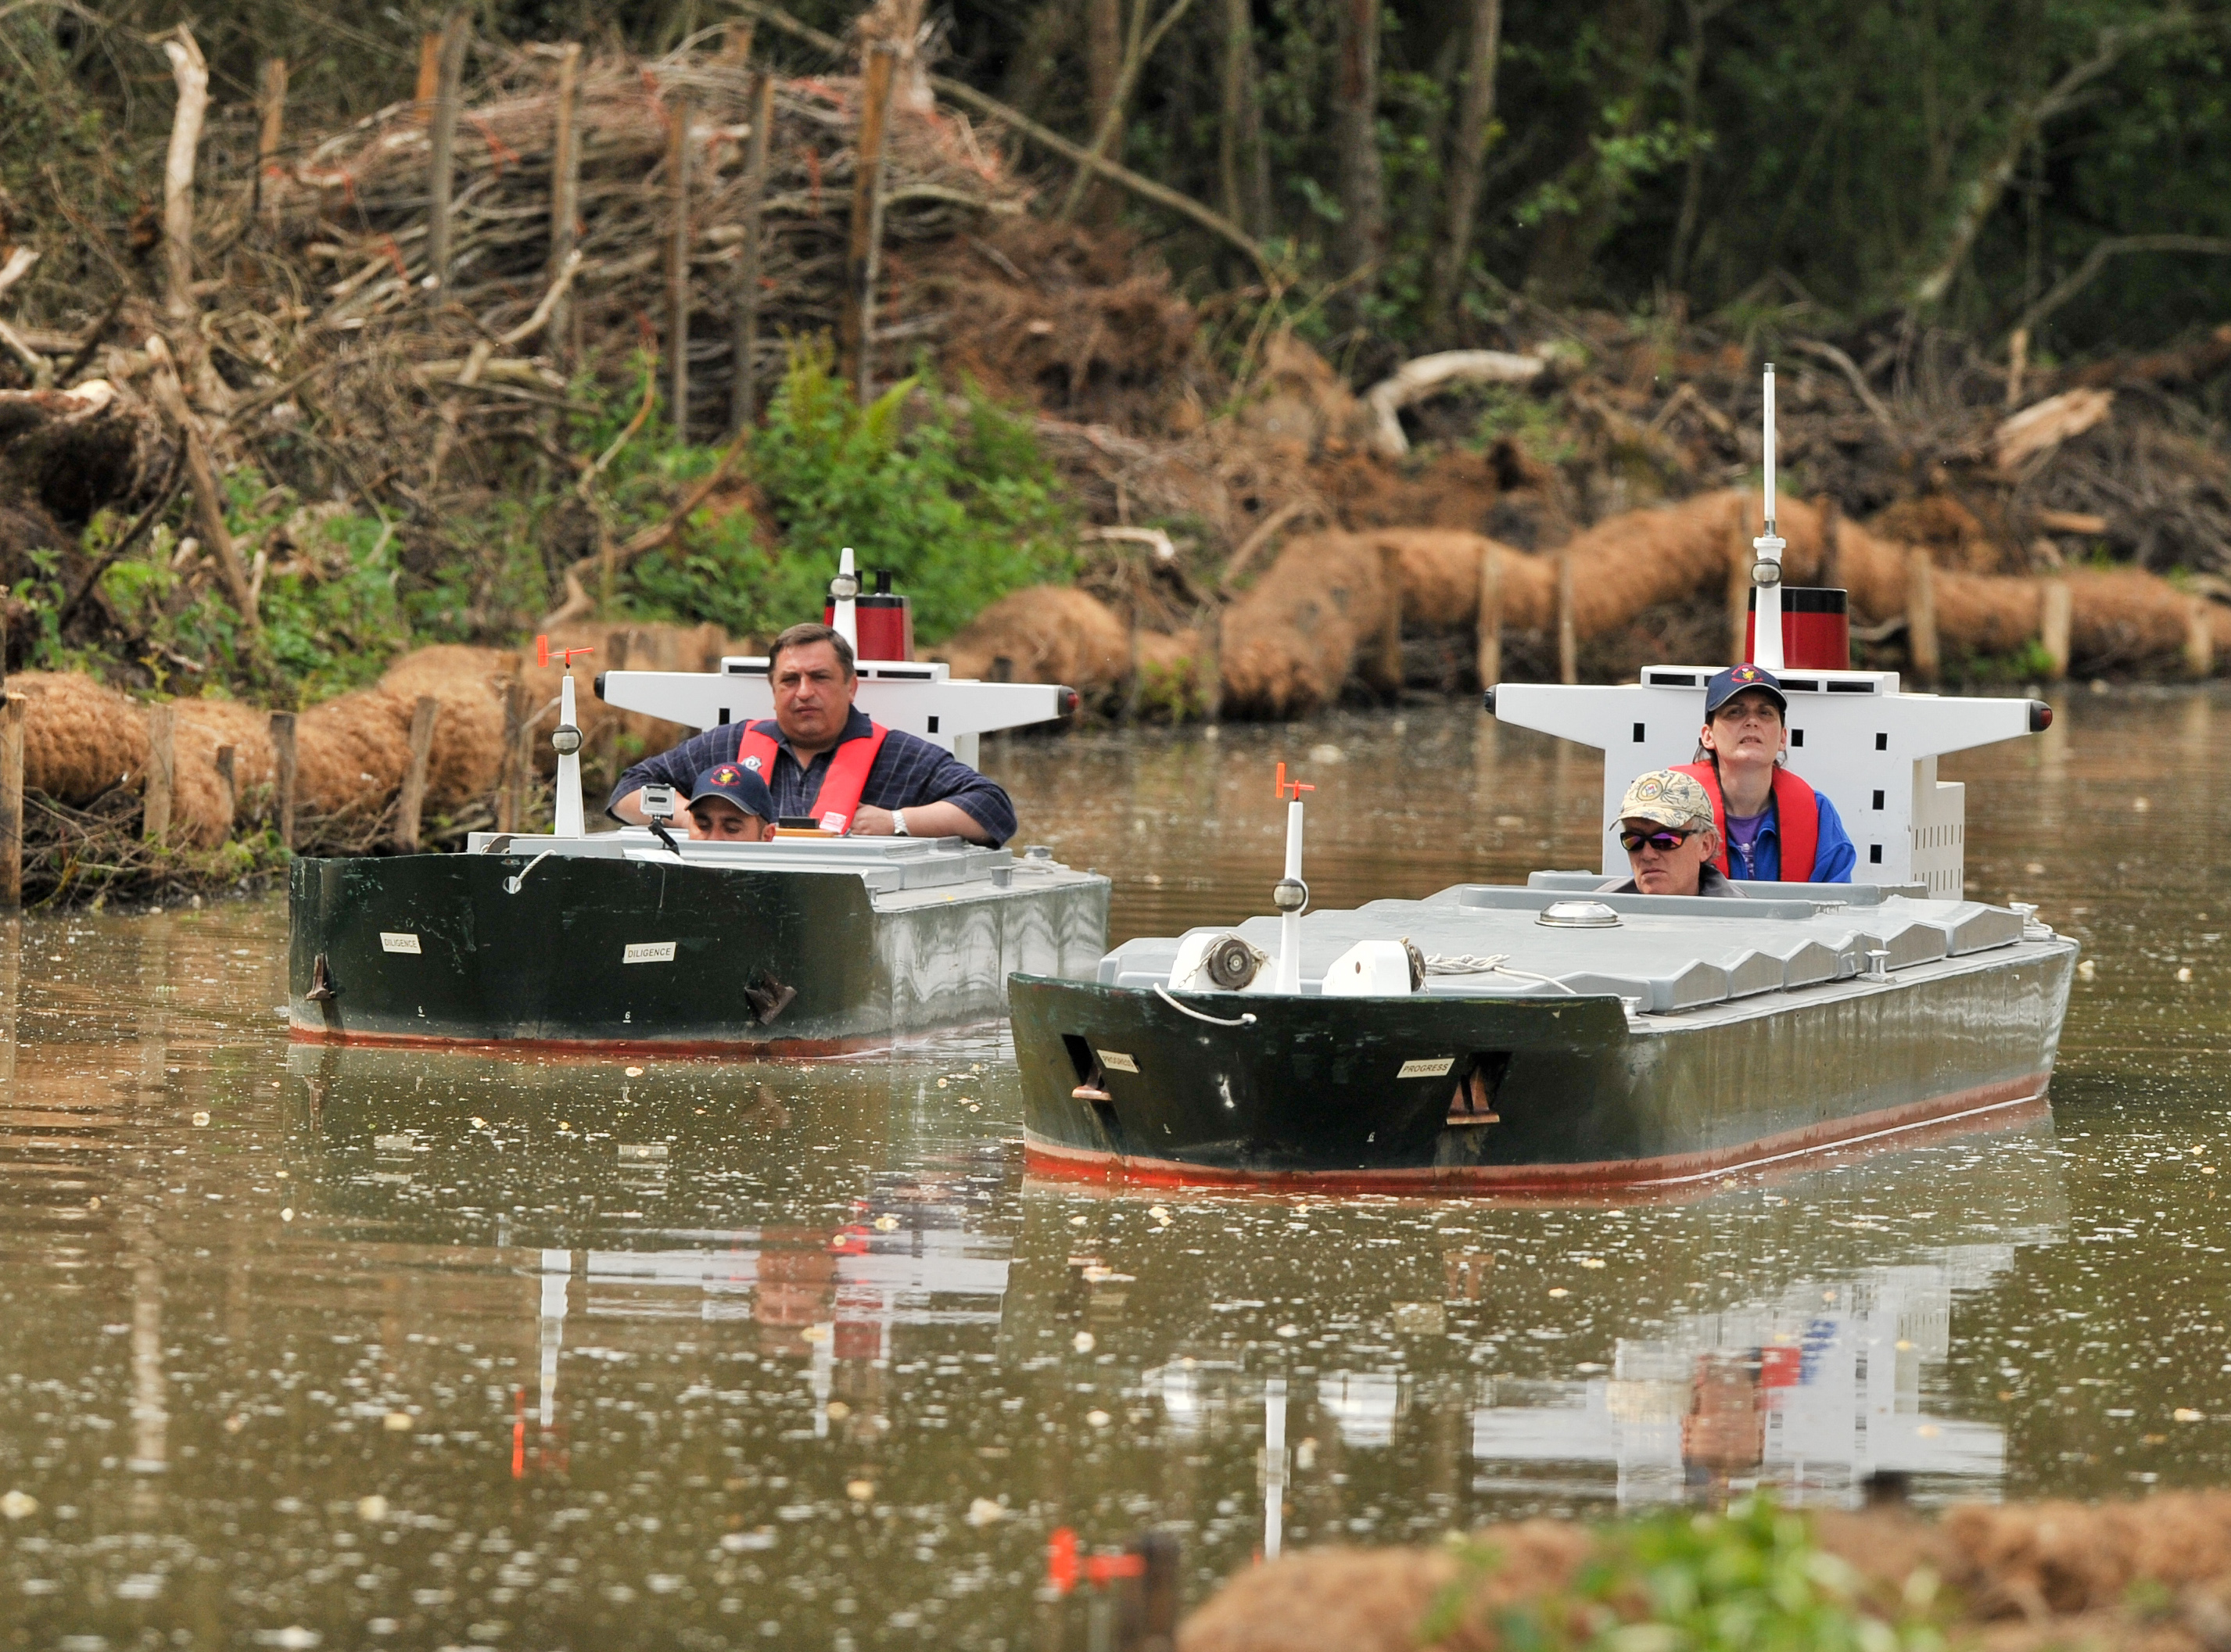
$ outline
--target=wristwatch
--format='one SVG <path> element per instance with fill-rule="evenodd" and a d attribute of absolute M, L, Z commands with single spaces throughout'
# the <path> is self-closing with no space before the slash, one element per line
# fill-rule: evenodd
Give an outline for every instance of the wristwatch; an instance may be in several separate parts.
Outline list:
<path fill-rule="evenodd" d="M 909 835 L 902 810 L 895 810 L 892 814 L 893 823 L 893 836 L 905 837 Z"/>

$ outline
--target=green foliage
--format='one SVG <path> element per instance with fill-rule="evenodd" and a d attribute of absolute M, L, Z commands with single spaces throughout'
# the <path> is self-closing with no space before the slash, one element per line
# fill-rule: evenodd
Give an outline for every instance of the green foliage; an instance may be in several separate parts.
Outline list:
<path fill-rule="evenodd" d="M 1568 1590 L 1509 1609 L 1497 1625 L 1498 1643 L 1518 1652 L 1943 1652 L 1944 1636 L 1930 1609 L 1937 1604 L 1934 1578 L 1917 1572 L 1901 1595 L 1870 1599 L 1855 1569 L 1815 1546 L 1809 1521 L 1762 1493 L 1738 1501 L 1723 1515 L 1671 1511 L 1599 1531 L 1597 1551 Z M 1460 1553 L 1466 1576 L 1445 1591 L 1420 1629 L 1426 1644 L 1448 1636 L 1465 1622 L 1470 1587 L 1500 1563 L 1491 1546 L 1471 1545 Z"/>
<path fill-rule="evenodd" d="M 396 591 L 400 575 L 392 530 L 371 517 L 303 509 L 291 489 L 267 487 L 254 467 L 243 467 L 226 478 L 228 525 L 244 560 L 263 549 L 268 562 L 258 605 L 275 682 L 264 685 L 282 700 L 312 701 L 376 679 L 407 638 L 404 610 Z M 158 526 L 101 577 L 100 590 L 111 610 L 139 640 L 136 651 L 160 688 L 194 693 L 247 676 L 249 664 L 244 627 L 207 553 L 177 568 L 181 539 L 169 526 Z M 88 558 L 101 557 L 125 524 L 105 512 L 87 530 L 82 548 Z M 41 663 L 58 669 L 74 663 L 56 638 L 42 643 Z"/>
<path fill-rule="evenodd" d="M 733 631 L 764 634 L 819 612 L 841 547 L 852 545 L 859 568 L 892 570 L 899 588 L 911 596 L 917 636 L 929 642 L 951 633 L 1000 596 L 1020 586 L 1064 578 L 1071 570 L 1068 513 L 1028 425 L 967 386 L 956 410 L 933 378 L 907 378 L 862 409 L 847 383 L 833 372 L 825 346 L 798 348 L 741 470 L 764 502 L 766 520 L 755 524 L 741 511 L 694 521 L 678 549 L 649 556 L 635 573 L 635 601 L 647 613 L 718 621 Z M 715 460 L 709 449 L 669 450 L 665 490 L 702 474 Z M 779 537 L 779 552 L 765 551 L 761 538 Z"/>
<path fill-rule="evenodd" d="M 1998 683 L 2014 684 L 2046 682 L 2053 677 L 2053 662 L 2040 638 L 2029 638 L 2016 650 L 2002 655 L 1985 655 L 1956 651 L 1944 661 L 1946 674 L 1956 681 L 1976 684 Z"/>
<path fill-rule="evenodd" d="M 313 700 L 372 681 L 409 641 L 397 589 L 399 575 L 391 527 L 358 514 L 328 517 L 306 532 L 301 555 L 267 575 L 260 609 L 272 657 L 304 700 Z"/>
<path fill-rule="evenodd" d="M 1575 449 L 1560 398 L 1546 398 L 1534 394 L 1522 385 L 1490 384 L 1480 387 L 1476 398 L 1480 405 L 1472 436 L 1472 446 L 1483 452 L 1507 437 L 1536 461 L 1558 466 L 1574 458 Z"/>
<path fill-rule="evenodd" d="M 250 685 L 285 704 L 316 700 L 372 681 L 408 640 L 394 533 L 379 521 L 327 508 L 305 509 L 291 489 L 268 487 L 255 467 L 243 467 L 225 478 L 227 524 L 244 563 L 262 551 L 268 562 L 259 600 L 268 674 L 256 668 L 244 624 L 207 551 L 182 557 L 188 532 L 170 522 L 158 523 L 100 578 L 99 596 L 128 638 L 125 652 L 147 673 L 158 692 L 227 694 Z M 60 613 L 85 571 L 105 558 L 130 519 L 123 513 L 102 512 L 87 526 L 74 563 L 52 550 L 29 552 L 30 572 L 13 587 L 41 628 L 27 652 L 36 669 L 103 671 L 107 656 L 68 643 L 60 632 Z"/>
<path fill-rule="evenodd" d="M 1146 661 L 1140 661 L 1135 698 L 1136 713 L 1141 719 L 1177 724 L 1204 719 L 1207 713 L 1207 700 L 1198 661 L 1188 659 L 1166 662 Z"/>

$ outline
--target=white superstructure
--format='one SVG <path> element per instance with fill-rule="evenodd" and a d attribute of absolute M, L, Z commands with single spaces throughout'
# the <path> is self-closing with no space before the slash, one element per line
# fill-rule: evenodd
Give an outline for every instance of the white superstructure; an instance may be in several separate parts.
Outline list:
<path fill-rule="evenodd" d="M 1963 900 L 1964 786 L 1937 778 L 1938 756 L 2042 730 L 2051 713 L 2041 701 L 1902 693 L 1897 672 L 1791 670 L 1778 674 L 1788 706 L 1789 768 L 1832 800 L 1858 851 L 1853 881 L 1894 886 L 1924 885 L 1930 899 Z M 1706 685 L 1718 667 L 1652 666 L 1632 685 L 1501 684 L 1490 693 L 1489 707 L 1500 720 L 1597 747 L 1605 753 L 1602 814 L 1608 827 L 1628 784 L 1641 773 L 1697 760 Z M 1615 837 L 1606 831 L 1601 869 L 1608 875 L 1630 870 Z"/>
<path fill-rule="evenodd" d="M 1770 362 L 1763 375 L 1763 534 L 1755 539 L 1753 663 L 1775 674 L 1788 701 L 1788 767 L 1830 799 L 1858 851 L 1853 881 L 1898 887 L 1923 886 L 1929 899 L 1964 899 L 1964 786 L 1937 779 L 1938 756 L 2045 729 L 2051 708 L 2036 700 L 1937 696 L 1901 692 L 1898 673 L 1784 666 L 1782 557 L 1787 544 L 1776 534 L 1775 384 Z M 1719 667 L 1652 666 L 1632 685 L 1501 684 L 1486 690 L 1486 707 L 1502 720 L 1596 747 L 1604 752 L 1602 871 L 1618 876 L 1631 869 L 1609 828 L 1630 782 L 1643 773 L 1700 760 L 1705 689 Z"/>
<path fill-rule="evenodd" d="M 1064 686 L 954 679 L 944 662 L 859 659 L 855 703 L 879 724 L 922 737 L 975 767 L 980 734 L 1057 720 L 1076 707 L 1076 692 Z M 768 660 L 763 656 L 726 656 L 718 673 L 611 671 L 597 677 L 598 696 L 613 707 L 702 730 L 723 724 L 773 718 L 773 707 Z M 844 547 L 831 590 L 833 628 L 857 649 L 856 602 L 859 584 L 851 548 Z"/>
<path fill-rule="evenodd" d="M 881 725 L 921 736 L 974 766 L 981 734 L 1058 719 L 1074 704 L 1074 691 L 1057 685 L 992 682 L 953 677 L 943 661 L 858 661 L 856 704 Z M 606 704 L 702 730 L 724 723 L 773 718 L 773 707 L 767 660 L 762 656 L 724 656 L 719 673 L 611 671 L 598 679 Z"/>

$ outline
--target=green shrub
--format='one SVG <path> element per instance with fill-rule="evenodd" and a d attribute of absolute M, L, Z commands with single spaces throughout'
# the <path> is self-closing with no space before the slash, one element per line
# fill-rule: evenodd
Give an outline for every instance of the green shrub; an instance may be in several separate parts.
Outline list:
<path fill-rule="evenodd" d="M 1598 1530 L 1596 1552 L 1567 1590 L 1508 1609 L 1496 1625 L 1497 1644 L 1525 1652 L 1943 1652 L 1933 1577 L 1918 1571 L 1903 1591 L 1872 1597 L 1854 1568 L 1814 1545 L 1810 1522 L 1762 1493 L 1736 1502 L 1724 1515 L 1673 1510 Z M 1471 1542 L 1460 1552 L 1467 1576 L 1444 1593 L 1420 1629 L 1423 1644 L 1445 1639 L 1467 1623 L 1470 1586 L 1499 1563 L 1491 1544 Z"/>
<path fill-rule="evenodd" d="M 228 525 L 245 561 L 262 545 L 270 553 L 258 604 L 275 692 L 284 700 L 311 701 L 373 681 L 408 639 L 404 611 L 396 590 L 401 575 L 392 530 L 371 517 L 303 511 L 291 489 L 268 487 L 255 469 L 245 466 L 226 478 Z M 113 613 L 143 640 L 142 660 L 159 687 L 192 693 L 241 677 L 249 668 L 245 629 L 225 586 L 212 567 L 197 577 L 172 567 L 181 541 L 168 527 L 158 527 L 101 577 L 101 590 Z M 119 516 L 105 512 L 87 529 L 85 553 L 97 558 L 123 526 Z M 180 660 L 206 666 L 206 674 L 191 673 Z"/>
<path fill-rule="evenodd" d="M 851 545 L 861 570 L 889 569 L 911 598 L 917 636 L 926 642 L 943 638 L 1008 590 L 1070 573 L 1070 518 L 1028 424 L 966 385 L 956 409 L 933 378 L 906 378 L 863 408 L 832 367 L 825 345 L 799 346 L 740 470 L 764 503 L 766 521 L 702 513 L 675 547 L 646 557 L 633 574 L 637 605 L 656 614 L 719 622 L 732 631 L 766 633 L 819 612 L 842 546 Z M 665 492 L 699 475 L 715 461 L 711 449 L 669 449 L 662 463 Z M 779 551 L 765 551 L 761 537 L 779 537 Z M 613 490 L 624 501 L 633 477 Z"/>

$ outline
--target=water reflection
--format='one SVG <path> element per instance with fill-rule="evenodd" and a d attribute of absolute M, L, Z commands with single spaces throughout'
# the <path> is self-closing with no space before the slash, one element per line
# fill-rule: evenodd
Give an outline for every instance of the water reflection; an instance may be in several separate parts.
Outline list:
<path fill-rule="evenodd" d="M 2231 886 L 2211 849 L 2229 720 L 2198 697 L 2078 701 L 2047 739 L 1968 759 L 1976 887 L 2040 899 L 2098 965 L 2073 1002 L 2051 1125 L 1932 1141 L 1638 1208 L 1093 1193 L 1025 1179 L 1013 1148 L 1019 1110 L 998 1037 L 972 1033 L 862 1060 L 788 1066 L 482 1061 L 283 1044 L 283 914 L 275 904 L 0 921 L 0 1617 L 30 1643 L 385 1646 L 1077 1647 L 1084 1606 L 1042 1597 L 1046 1536 L 1061 1525 L 1102 1546 L 1165 1525 L 1183 1541 L 1189 1590 L 1298 1543 L 1423 1539 L 1490 1518 L 1714 1495 L 1762 1478 L 1808 1501 L 1850 1502 L 1874 1475 L 1905 1474 L 1919 1497 L 2107 1494 L 2231 1475 L 2231 1253 L 2215 1204 L 2231 1162 L 2231 1045 L 2221 956 Z M 1260 907 L 1279 830 L 1257 768 L 1329 742 L 1312 832 L 1321 900 L 1349 901 L 1595 858 L 1593 787 L 1563 797 L 1547 744 L 1459 714 L 1265 730 L 1008 743 L 1005 776 L 1067 858 L 1119 871 L 1117 931 L 1166 930 Z"/>
<path fill-rule="evenodd" d="M 1474 1487 L 1491 1492 L 1542 1490 L 1541 1476 L 1553 1475 L 1562 1494 L 1613 1500 L 1620 1507 L 1728 1495 L 1766 1485 L 1792 1505 L 1858 1506 L 1872 1486 L 1888 1480 L 1924 1500 L 1995 1494 L 2003 1474 L 2006 1446 L 2001 1428 L 1924 1410 L 1924 1370 L 1937 1376 L 1949 1356 L 1955 1289 L 1983 1289 L 2012 1264 L 2011 1246 L 1956 1246 L 1933 1262 L 1794 1283 L 1772 1302 L 1701 1316 L 1680 1315 L 1668 1336 L 1619 1339 L 1609 1374 L 1577 1382 L 1489 1383 L 1472 1419 L 1472 1454 L 1483 1470 Z"/>

